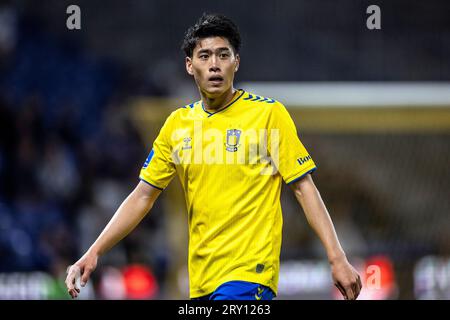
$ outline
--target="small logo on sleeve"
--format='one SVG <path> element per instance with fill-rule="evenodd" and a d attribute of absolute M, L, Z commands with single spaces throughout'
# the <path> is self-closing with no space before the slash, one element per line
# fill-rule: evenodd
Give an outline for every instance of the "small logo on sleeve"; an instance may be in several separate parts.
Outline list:
<path fill-rule="evenodd" d="M 298 158 L 297 161 L 300 165 L 301 165 L 311 160 L 311 156 L 309 155 L 307 156 Z"/>
<path fill-rule="evenodd" d="M 154 155 L 154 150 L 152 149 L 149 154 L 143 166 L 143 169 L 147 168 L 150 162 Z"/>

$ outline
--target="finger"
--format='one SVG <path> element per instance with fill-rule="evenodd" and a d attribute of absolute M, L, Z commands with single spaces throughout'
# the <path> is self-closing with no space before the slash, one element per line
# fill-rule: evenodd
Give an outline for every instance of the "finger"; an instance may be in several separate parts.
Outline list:
<path fill-rule="evenodd" d="M 355 297 L 356 298 L 358 297 L 361 292 L 362 288 L 362 284 L 359 274 L 356 281 L 356 283 L 357 293 Z"/>
<path fill-rule="evenodd" d="M 73 280 L 71 276 L 69 274 L 65 281 L 66 287 L 69 294 L 72 298 L 74 298 L 74 294 L 75 288 L 73 284 Z"/>
<path fill-rule="evenodd" d="M 352 286 L 353 295 L 355 300 L 356 300 L 359 294 L 359 285 L 356 280 L 354 283 L 353 281 L 351 288 Z"/>
<path fill-rule="evenodd" d="M 348 300 L 353 300 L 355 299 L 352 287 L 351 285 L 344 287 Z"/>
<path fill-rule="evenodd" d="M 72 298 L 76 298 L 79 292 L 79 289 L 72 286 L 70 287 L 68 287 L 68 293 Z"/>
<path fill-rule="evenodd" d="M 68 291 L 68 293 L 73 297 L 71 298 L 76 298 L 80 292 L 80 289 L 78 288 L 73 288 Z"/>
<path fill-rule="evenodd" d="M 84 287 L 89 279 L 90 277 L 91 272 L 92 274 L 93 269 L 91 268 L 85 268 L 82 276 L 81 277 L 81 286 Z"/>
<path fill-rule="evenodd" d="M 79 290 L 72 289 L 68 291 L 68 292 L 72 299 L 77 298 L 79 291 Z"/>
<path fill-rule="evenodd" d="M 344 288 L 343 287 L 340 283 L 336 283 L 336 287 L 338 288 L 342 295 L 345 300 L 347 300 L 348 299 Z"/>
<path fill-rule="evenodd" d="M 65 284 L 68 290 L 73 289 L 74 287 L 74 275 L 72 274 L 68 274 L 65 280 Z"/>
<path fill-rule="evenodd" d="M 358 275 L 357 281 L 359 286 L 361 292 L 363 286 L 362 285 L 361 277 Z"/>
<path fill-rule="evenodd" d="M 79 273 L 80 268 L 76 266 L 72 266 L 69 270 L 68 275 L 66 279 L 66 285 L 69 292 L 70 293 L 80 292 L 80 291 L 77 285 L 77 281 L 79 277 L 80 273 L 80 271 Z"/>
<path fill-rule="evenodd" d="M 73 298 L 76 298 L 80 292 L 80 289 L 74 284 L 72 280 L 69 281 L 72 281 L 72 284 L 69 286 L 68 291 L 69 295 Z"/>
<path fill-rule="evenodd" d="M 338 288 L 345 300 L 347 300 L 347 296 L 345 291 L 341 284 L 339 283 L 335 283 L 335 286 Z"/>

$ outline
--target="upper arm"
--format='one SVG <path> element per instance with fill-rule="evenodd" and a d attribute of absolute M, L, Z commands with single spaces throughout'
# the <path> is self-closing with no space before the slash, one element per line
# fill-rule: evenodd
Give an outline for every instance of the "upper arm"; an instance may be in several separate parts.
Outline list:
<path fill-rule="evenodd" d="M 300 140 L 294 123 L 285 107 L 280 103 L 276 103 L 271 107 L 268 127 L 270 131 L 268 137 L 268 149 L 272 160 L 283 179 L 288 184 L 293 183 L 304 178 L 309 173 L 313 172 L 316 168 L 314 161 Z"/>
<path fill-rule="evenodd" d="M 299 196 L 302 196 L 308 191 L 317 189 L 313 181 L 312 177 L 310 173 L 308 173 L 302 178 L 290 184 L 289 185 L 289 186 L 294 193 Z"/>
<path fill-rule="evenodd" d="M 173 160 L 171 138 L 173 131 L 176 126 L 174 118 L 175 113 L 172 113 L 167 119 L 154 142 L 151 150 L 140 172 L 139 178 L 152 186 L 161 190 L 167 187 L 167 186 L 173 178 L 176 172 L 175 164 Z"/>
<path fill-rule="evenodd" d="M 140 198 L 144 198 L 145 199 L 151 203 L 154 203 L 161 193 L 163 191 L 159 189 L 152 186 L 144 181 L 140 180 L 134 191 L 135 195 Z"/>

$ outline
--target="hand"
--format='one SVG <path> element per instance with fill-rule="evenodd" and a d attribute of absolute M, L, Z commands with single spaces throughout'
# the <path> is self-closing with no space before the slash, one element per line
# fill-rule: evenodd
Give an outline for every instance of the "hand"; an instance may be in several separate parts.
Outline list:
<path fill-rule="evenodd" d="M 331 263 L 332 277 L 335 285 L 339 290 L 343 296 L 347 300 L 356 300 L 362 288 L 361 278 L 355 269 L 347 260 L 345 256 L 344 256 L 332 262 Z"/>
<path fill-rule="evenodd" d="M 84 287 L 89 279 L 90 275 L 95 269 L 97 265 L 98 256 L 96 254 L 92 254 L 86 253 L 83 257 L 78 260 L 74 265 L 69 266 L 65 283 L 69 294 L 72 298 L 76 298 L 80 292 L 80 288 L 78 288 L 77 283 L 81 276 L 81 287 Z"/>

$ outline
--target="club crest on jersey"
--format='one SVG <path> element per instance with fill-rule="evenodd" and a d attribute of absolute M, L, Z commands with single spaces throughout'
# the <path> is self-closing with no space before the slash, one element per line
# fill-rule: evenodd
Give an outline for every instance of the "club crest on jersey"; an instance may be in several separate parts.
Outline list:
<path fill-rule="evenodd" d="M 229 129 L 227 130 L 226 141 L 226 150 L 230 152 L 235 152 L 237 151 L 239 146 L 239 142 L 242 131 L 238 129 Z"/>

